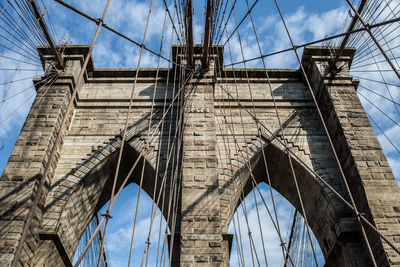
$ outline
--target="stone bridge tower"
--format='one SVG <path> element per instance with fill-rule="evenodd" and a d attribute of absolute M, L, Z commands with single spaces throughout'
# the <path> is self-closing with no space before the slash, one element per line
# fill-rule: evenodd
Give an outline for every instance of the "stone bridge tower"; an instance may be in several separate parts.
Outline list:
<path fill-rule="evenodd" d="M 173 105 L 167 116 L 162 117 L 164 96 L 170 104 L 178 92 L 178 86 L 171 82 L 167 85 L 166 80 L 176 78 L 173 69 L 159 69 L 144 69 L 140 69 L 134 96 L 134 101 L 117 188 L 129 172 L 132 165 L 141 154 L 145 155 L 129 177 L 129 182 L 140 183 L 141 170 L 144 169 L 142 188 L 151 196 L 163 195 L 159 208 L 165 207 L 171 197 L 171 177 L 165 177 L 166 189 L 161 189 L 163 177 L 158 174 L 167 168 L 166 156 L 172 150 L 182 150 L 182 156 L 174 159 L 179 162 L 179 190 L 175 192 L 179 209 L 174 227 L 173 266 L 228 266 L 232 236 L 227 233 L 229 224 L 243 194 L 248 194 L 252 187 L 252 176 L 259 182 L 266 182 L 267 170 L 271 178 L 271 185 L 300 211 L 300 203 L 292 176 L 286 148 L 282 144 L 287 142 L 310 226 L 322 250 L 327 266 L 371 266 L 371 261 L 354 213 L 326 184 L 331 185 L 345 200 L 349 198 L 317 111 L 301 72 L 296 69 L 270 69 L 268 73 L 285 133 L 281 133 L 264 69 L 222 69 L 223 55 L 222 47 L 214 46 L 208 71 L 201 70 L 201 60 L 196 60 L 196 71 L 193 77 L 189 77 L 184 89 L 185 101 Z M 68 126 L 57 149 L 57 154 L 24 246 L 20 262 L 22 266 L 71 266 L 73 255 L 82 234 L 93 217 L 110 197 L 111 186 L 121 140 L 122 131 L 136 69 L 95 69 L 91 60 L 86 72 L 84 82 L 71 113 L 63 115 L 89 46 L 69 46 L 65 51 L 66 69 L 48 90 L 39 109 L 30 111 L 0 182 L 0 266 L 7 266 L 11 263 L 39 180 L 63 116 L 68 116 Z M 354 49 L 345 49 L 339 62 L 347 66 L 334 76 L 327 71 L 330 50 L 323 47 L 305 47 L 302 59 L 330 135 L 359 211 L 398 248 L 400 247 L 400 190 L 356 93 L 358 81 L 347 73 L 354 54 Z M 400 257 L 371 228 L 364 224 L 374 257 L 379 266 L 400 266 Z M 161 133 L 179 126 L 181 133 L 180 138 Z M 148 138 L 150 116 L 154 135 L 151 142 Z M 180 60 L 179 49 L 174 47 L 175 58 Z M 150 112 L 153 100 L 156 112 Z M 37 86 L 38 95 L 45 89 Z M 153 93 L 157 76 L 157 92 Z M 195 46 L 195 56 L 201 47 Z M 249 84 L 253 92 L 250 97 Z M 158 127 L 161 121 L 166 125 Z M 264 163 L 264 154 L 268 169 Z"/>

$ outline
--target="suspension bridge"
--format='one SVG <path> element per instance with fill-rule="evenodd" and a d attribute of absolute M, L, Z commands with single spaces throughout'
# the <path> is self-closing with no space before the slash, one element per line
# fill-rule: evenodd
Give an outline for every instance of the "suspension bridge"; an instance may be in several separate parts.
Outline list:
<path fill-rule="evenodd" d="M 267 5 L 257 0 L 205 0 L 201 4 L 186 0 L 146 1 L 134 4 L 147 6 L 140 22 L 142 38 L 113 26 L 107 15 L 117 0 L 104 0 L 100 19 L 75 4 L 60 0 L 6 0 L 0 2 L 0 71 L 1 75 L 0 126 L 5 134 L 0 140 L 0 152 L 9 151 L 0 181 L 0 266 L 115 266 L 116 259 L 109 253 L 111 228 L 119 221 L 114 208 L 124 204 L 124 194 L 135 183 L 135 200 L 124 207 L 129 215 L 129 244 L 116 244 L 126 255 L 117 261 L 132 266 L 400 266 L 400 189 L 396 180 L 400 155 L 398 136 L 400 124 L 399 99 L 399 44 L 400 2 L 393 0 L 344 0 L 346 12 L 338 32 L 297 44 L 298 34 L 286 16 L 281 0 L 269 1 L 289 45 L 284 49 L 266 50 L 260 28 L 260 6 Z M 135 51 L 134 65 L 122 68 L 118 67 L 96 68 L 94 52 L 103 33 L 114 38 L 112 48 L 119 49 L 122 41 Z M 52 16 L 55 7 L 93 30 L 89 44 L 73 43 L 73 37 L 61 36 Z M 294 60 L 296 68 L 274 68 L 270 66 L 271 58 L 282 59 L 289 56 Z M 152 25 L 159 26 L 158 43 L 148 42 L 152 34 Z M 26 118 L 18 120 L 15 116 L 27 105 L 31 105 Z M 200 28 L 200 43 L 195 41 Z M 205 9 L 196 13 L 199 5 Z M 140 223 L 145 216 L 146 226 Z M 196 24 L 200 17 L 201 27 Z"/>

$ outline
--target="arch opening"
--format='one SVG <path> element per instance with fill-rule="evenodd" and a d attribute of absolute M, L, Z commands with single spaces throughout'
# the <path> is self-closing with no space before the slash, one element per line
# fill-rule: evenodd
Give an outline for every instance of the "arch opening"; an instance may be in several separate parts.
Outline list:
<path fill-rule="evenodd" d="M 161 214 L 161 210 L 156 207 L 152 197 L 142 191 L 140 198 L 140 203 L 138 212 L 132 251 L 132 259 L 131 266 L 141 266 L 142 261 L 147 262 L 147 266 L 156 266 L 156 263 L 169 262 L 169 258 L 167 238 L 165 233 L 170 234 L 165 218 Z M 123 266 L 127 264 L 129 258 L 136 208 L 136 204 L 139 192 L 139 185 L 132 183 L 124 188 L 119 197 L 112 210 L 112 215 L 105 240 L 105 255 L 107 258 L 108 266 Z M 98 234 L 85 255 L 80 266 L 96 266 L 97 264 L 100 251 L 101 240 Z M 78 245 L 74 255 L 74 261 L 75 263 L 84 248 L 94 229 L 97 226 L 95 217 L 86 229 Z M 109 203 L 108 201 L 100 209 L 98 213 L 100 215 L 106 213 Z M 148 250 L 147 247 L 148 240 L 150 245 Z M 102 227 L 102 234 L 104 231 L 104 224 Z M 153 231 L 149 231 L 151 225 Z M 103 259 L 102 264 L 105 266 Z"/>
<path fill-rule="evenodd" d="M 275 216 L 270 191 L 270 187 L 267 183 L 261 182 L 241 202 L 232 218 L 228 228 L 228 233 L 233 234 L 233 239 L 230 260 L 230 266 L 250 266 L 254 265 L 269 266 L 316 266 L 310 240 L 307 233 L 302 215 L 298 212 L 292 204 L 274 189 L 272 189 L 276 207 L 276 211 L 277 221 Z M 318 265 L 323 266 L 325 261 L 322 251 L 314 235 L 311 230 L 311 239 L 313 243 L 317 259 Z M 269 215 L 265 205 L 267 205 L 271 215 Z M 287 250 L 281 245 L 283 240 Z M 280 237 L 279 237 L 277 228 L 279 227 Z M 286 254 L 289 250 L 290 257 Z"/>
<path fill-rule="evenodd" d="M 80 247 L 77 243 L 86 243 L 84 242 L 91 230 L 93 231 L 97 214 L 102 219 L 101 214 L 105 214 L 109 204 L 119 152 L 118 146 L 111 143 L 94 153 L 77 168 L 68 173 L 61 183 L 54 185 L 51 192 L 52 196 L 46 206 L 50 210 L 52 206 L 57 205 L 63 207 L 56 222 L 58 226 L 54 229 L 63 246 L 65 253 L 71 262 L 77 259 L 77 252 Z M 151 160 L 139 156 L 139 152 L 130 143 L 126 143 L 123 153 L 116 185 L 116 192 L 124 185 L 111 211 L 110 231 L 106 241 L 106 248 L 111 245 L 111 249 L 121 250 L 115 243 L 121 243 L 115 237 L 119 235 L 129 235 L 128 227 L 122 227 L 118 222 L 123 221 L 122 213 L 127 219 L 136 209 L 136 203 L 140 184 L 141 186 L 140 202 L 135 232 L 134 251 L 133 255 L 137 256 L 136 250 L 143 250 L 138 244 L 146 244 L 140 240 L 149 230 L 151 218 L 153 218 L 150 245 L 149 255 L 144 259 L 150 261 L 154 260 L 151 255 L 155 254 L 153 247 L 158 243 L 153 240 L 159 228 L 163 228 L 160 242 L 165 243 L 164 248 L 160 247 L 160 254 L 164 249 L 164 257 L 168 261 L 167 235 L 169 234 L 169 227 L 166 227 L 166 211 L 161 203 L 168 203 L 168 190 L 161 188 L 161 177 L 156 177 L 155 169 Z M 41 263 L 55 253 L 54 249 L 46 251 L 47 245 L 43 245 L 43 249 L 35 255 L 35 262 Z M 78 174 L 81 167 L 91 170 L 80 179 Z M 98 260 L 98 252 L 93 255 L 86 256 L 86 262 L 92 263 L 94 255 Z M 67 191 L 60 197 L 58 197 L 59 191 L 69 186 Z M 111 262 L 120 257 L 110 253 Z M 99 152 L 105 154 L 108 150 L 108 155 L 104 157 L 99 156 Z M 128 176 L 136 161 L 137 164 L 133 172 Z M 72 178 L 78 182 L 74 184 L 68 183 Z M 129 244 L 128 251 L 126 255 L 126 263 L 129 256 Z M 157 208 L 157 202 L 152 199 L 160 198 Z M 90 247 L 95 251 L 96 243 Z M 128 177 L 127 184 L 122 183 Z M 140 263 L 141 259 L 135 259 L 135 261 Z M 133 225 L 134 215 L 131 220 Z M 95 240 L 99 241 L 98 235 Z M 115 227 L 113 222 L 117 222 Z M 97 241 L 98 250 L 100 248 Z"/>
<path fill-rule="evenodd" d="M 345 241 L 349 244 L 358 238 L 357 230 L 352 229 L 350 233 L 343 222 L 350 218 L 351 211 L 347 211 L 339 200 L 324 187 L 304 165 L 295 158 L 291 157 L 294 172 L 296 175 L 299 189 L 304 206 L 304 210 L 309 224 L 309 228 L 316 240 L 314 246 L 320 248 L 318 258 L 325 259 L 326 263 L 336 261 L 328 258 L 336 253 L 340 252 L 344 261 L 348 261 L 349 255 L 343 248 L 341 238 L 342 234 L 351 235 L 351 240 Z M 253 198 L 253 189 L 256 184 L 265 188 L 273 187 L 274 195 L 279 196 L 280 201 L 286 204 L 287 210 L 293 212 L 297 210 L 300 219 L 304 216 L 300 203 L 289 160 L 287 154 L 275 144 L 268 143 L 263 148 L 268 168 L 268 172 L 270 179 L 270 185 L 267 176 L 267 172 L 262 154 L 262 150 L 256 152 L 249 162 L 252 170 L 252 175 L 244 168 L 238 171 L 237 177 L 241 182 L 231 206 L 231 213 L 227 221 L 232 225 L 234 213 L 242 209 L 243 199 Z M 311 168 L 318 172 L 316 165 L 309 168 Z M 269 211 L 273 212 L 272 205 Z M 327 177 L 322 176 L 324 180 Z M 261 242 L 257 245 L 261 246 Z M 260 202 L 260 195 L 258 199 Z"/>

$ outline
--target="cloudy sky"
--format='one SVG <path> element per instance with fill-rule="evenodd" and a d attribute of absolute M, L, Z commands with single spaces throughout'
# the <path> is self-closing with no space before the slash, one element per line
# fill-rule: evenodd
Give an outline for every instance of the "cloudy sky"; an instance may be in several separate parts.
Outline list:
<path fill-rule="evenodd" d="M 396 177 L 400 181 L 400 157 L 396 147 L 400 147 L 400 119 L 399 106 L 390 101 L 400 102 L 397 77 L 388 71 L 390 67 L 383 60 L 372 42 L 363 42 L 366 35 L 351 43 L 360 48 L 353 64 L 352 74 L 361 80 L 359 89 L 360 97 Z M 4 47 L 13 47 L 13 43 L 6 38 L 10 33 L 4 20 L 1 20 L 0 63 L 0 171 L 4 169 L 21 127 L 36 95 L 32 85 L 32 77 L 42 75 L 40 63 L 31 48 L 39 42 L 34 41 L 22 49 L 27 53 L 21 56 Z M 301 44 L 340 32 L 345 21 L 349 20 L 348 6 L 344 0 L 336 1 L 304 0 L 299 1 L 281 0 L 280 5 L 295 44 Z M 113 209 L 113 219 L 109 230 L 106 249 L 113 267 L 124 265 L 128 254 L 134 213 L 134 204 L 137 198 L 138 186 L 130 185 L 123 192 L 121 199 Z M 46 18 L 57 41 L 70 42 L 76 44 L 86 44 L 90 43 L 96 28 L 95 24 L 50 0 L 39 0 L 41 11 L 46 7 Z M 142 42 L 147 17 L 149 12 L 150 1 L 129 0 L 113 0 L 106 18 L 105 23 L 137 41 Z M 252 14 L 264 54 L 282 50 L 291 46 L 274 4 L 272 0 L 258 2 Z M 137 67 L 140 49 L 131 43 L 103 29 L 101 32 L 93 53 L 95 67 Z M 159 51 L 165 13 L 163 0 L 154 0 L 145 45 L 155 51 Z M 271 260 L 270 266 L 278 266 L 282 261 L 280 243 L 270 221 L 263 225 L 264 240 L 268 240 L 268 260 Z M 239 28 L 245 59 L 253 58 L 260 55 L 251 24 L 248 18 Z M 269 68 L 299 68 L 293 51 L 266 58 L 266 62 Z M 107 0 L 95 0 L 85 1 L 73 0 L 68 2 L 98 19 Z M 194 1 L 194 35 L 196 43 L 200 43 L 202 39 L 204 20 L 204 1 Z M 282 234 L 286 237 L 293 210 L 288 202 L 282 197 L 277 196 L 279 219 L 284 222 Z M 143 195 L 139 212 L 138 229 L 148 229 L 150 212 L 152 203 L 148 195 Z M 251 193 L 246 200 L 247 206 L 247 215 L 252 223 L 251 227 L 259 245 L 261 236 L 258 229 L 257 216 L 253 197 Z M 134 248 L 135 259 L 132 266 L 139 266 L 147 231 L 138 230 Z M 377 33 L 378 39 L 393 48 L 399 46 L 400 38 L 396 38 L 398 32 L 386 30 L 387 34 Z M 238 36 L 234 35 L 229 43 L 234 63 L 243 60 Z M 162 55 L 169 57 L 170 42 L 177 43 L 176 37 L 171 41 L 171 25 L 167 20 Z M 142 67 L 156 67 L 158 58 L 145 51 L 142 61 Z M 247 12 L 246 0 L 238 0 L 235 16 L 239 22 Z M 246 265 L 252 265 L 248 238 L 243 238 Z M 152 245 L 150 253 L 149 266 L 154 266 L 158 246 Z M 379 22 L 390 16 L 390 8 L 381 14 L 379 18 L 370 18 L 370 23 Z M 233 266 L 237 265 L 238 258 L 236 244 L 234 240 L 231 261 Z M 244 231 L 246 227 L 243 213 L 239 210 L 238 217 L 238 225 Z M 234 14 L 227 25 L 228 35 L 235 28 Z M 251 61 L 247 67 L 261 67 L 261 61 Z M 231 63 L 229 51 L 225 48 L 225 64 Z M 398 58 L 398 49 L 391 49 L 389 57 Z M 392 0 L 391 9 L 395 13 L 399 0 Z M 156 230 L 152 237 L 152 243 L 157 245 L 158 234 Z M 267 195 L 268 186 L 263 185 L 262 190 Z M 164 220 L 157 213 L 156 222 Z M 7 0 L 0 0 L 1 5 L 5 6 Z M 164 68 L 169 64 L 165 61 L 161 61 Z M 173 0 L 169 0 L 171 13 Z M 267 217 L 264 209 L 260 215 Z M 234 232 L 232 223 L 229 231 Z M 379 67 L 383 74 L 376 71 Z M 259 206 L 263 205 L 258 197 Z M 263 255 L 261 249 L 257 255 Z M 227 38 L 224 34 L 222 42 Z M 394 61 L 398 68 L 398 62 Z"/>

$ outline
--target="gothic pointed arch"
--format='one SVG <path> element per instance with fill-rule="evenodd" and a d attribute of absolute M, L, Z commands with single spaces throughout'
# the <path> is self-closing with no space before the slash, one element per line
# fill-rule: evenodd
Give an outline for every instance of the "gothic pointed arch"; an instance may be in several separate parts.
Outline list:
<path fill-rule="evenodd" d="M 49 200 L 44 208 L 44 215 L 42 221 L 42 235 L 53 233 L 58 236 L 65 254 L 63 255 L 71 260 L 81 237 L 90 222 L 102 207 L 110 200 L 114 177 L 121 145 L 121 136 L 117 136 L 103 146 L 96 150 L 80 164 L 67 173 L 59 183 L 55 183 L 51 186 L 48 197 Z M 160 175 L 156 176 L 155 153 L 151 153 L 151 149 L 146 150 L 145 145 L 140 138 L 135 137 L 132 131 L 128 131 L 126 136 L 130 138 L 125 144 L 123 149 L 120 168 L 116 184 L 116 193 L 121 186 L 125 187 L 131 183 L 135 183 L 141 186 L 144 191 L 156 202 L 158 197 L 166 199 L 169 197 L 161 194 L 167 191 L 161 189 L 161 179 Z M 48 246 L 44 245 L 45 250 L 38 249 L 34 261 L 37 262 L 44 258 L 47 263 L 54 251 L 48 251 Z M 125 184 L 123 182 L 135 164 L 136 166 Z M 166 211 L 162 207 L 161 201 L 159 201 L 159 209 Z M 167 214 L 164 212 L 164 219 Z M 145 150 L 150 152 L 145 154 Z"/>
<path fill-rule="evenodd" d="M 343 205 L 332 192 L 316 179 L 314 174 L 301 162 L 297 158 L 290 156 L 293 165 L 293 169 L 296 176 L 305 211 L 309 225 L 317 240 L 326 261 L 327 266 L 333 262 L 337 263 L 341 263 L 347 266 L 358 266 L 360 259 L 351 257 L 352 249 L 359 249 L 353 246 L 358 237 L 358 229 L 354 227 L 354 221 L 351 215 L 351 211 L 343 212 L 344 208 Z M 251 167 L 252 176 L 246 166 L 242 167 L 235 176 L 240 180 L 239 187 L 232 203 L 231 212 L 227 219 L 228 224 L 232 219 L 232 217 L 243 200 L 254 188 L 253 184 L 266 183 L 274 189 L 293 205 L 296 210 L 304 217 L 301 207 L 288 156 L 286 152 L 277 145 L 270 143 L 266 143 L 263 148 L 256 152 L 249 160 L 247 165 Z M 263 154 L 264 153 L 271 183 L 269 185 Z"/>

